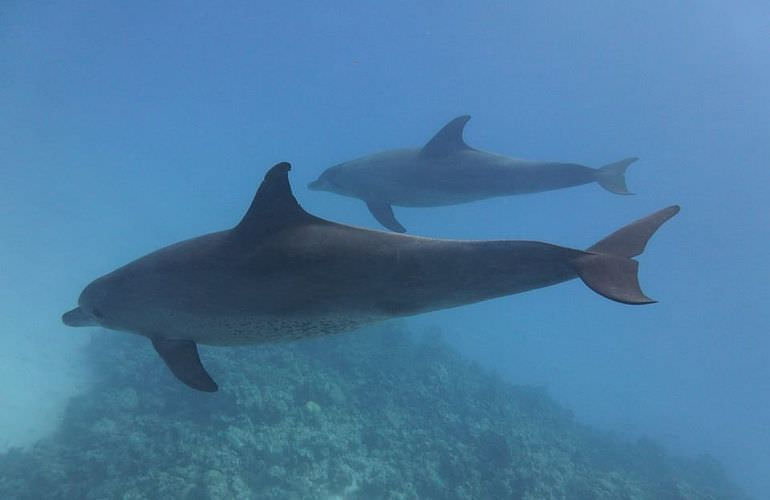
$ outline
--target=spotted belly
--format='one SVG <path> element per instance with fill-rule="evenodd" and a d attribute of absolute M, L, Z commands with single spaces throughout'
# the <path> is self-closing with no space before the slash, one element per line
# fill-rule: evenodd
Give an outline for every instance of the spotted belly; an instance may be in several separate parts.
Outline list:
<path fill-rule="evenodd" d="M 371 323 L 387 319 L 383 317 L 322 315 L 324 316 L 293 317 L 267 316 L 234 316 L 210 318 L 191 318 L 186 333 L 183 337 L 205 345 L 229 346 L 298 340 L 349 331 Z"/>

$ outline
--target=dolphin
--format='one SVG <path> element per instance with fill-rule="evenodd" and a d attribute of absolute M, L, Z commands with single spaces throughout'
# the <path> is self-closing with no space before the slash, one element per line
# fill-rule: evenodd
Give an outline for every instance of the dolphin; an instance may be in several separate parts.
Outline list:
<path fill-rule="evenodd" d="M 628 304 L 646 304 L 655 302 L 643 294 L 637 280 L 637 262 L 631 258 L 641 253 L 651 235 L 680 209 L 674 205 L 624 227 L 584 251 L 533 241 L 464 241 L 426 238 L 364 229 L 331 222 L 307 213 L 294 198 L 288 179 L 289 163 L 278 163 L 267 172 L 246 214 L 233 228 L 185 240 L 157 250 L 91 282 L 80 295 L 77 307 L 61 317 L 68 326 L 98 326 L 147 336 L 174 376 L 194 389 L 212 392 L 219 388 L 200 362 L 196 344 L 231 346 L 311 337 L 351 330 L 368 323 L 464 305 L 556 284 L 579 277 L 593 290 L 609 299 Z"/>
<path fill-rule="evenodd" d="M 626 168 L 638 158 L 627 158 L 599 168 L 593 168 L 571 163 L 549 162 L 515 159 L 470 148 L 463 139 L 463 130 L 471 116 L 464 115 L 451 120 L 422 149 L 399 149 L 386 151 L 345 162 L 328 168 L 314 181 L 309 184 L 309 189 L 327 191 L 363 200 L 372 214 L 384 227 L 396 232 L 407 231 L 393 215 L 392 206 L 417 207 L 446 206 L 496 197 L 554 190 L 595 182 L 614 194 L 629 195 L 625 180 Z"/>

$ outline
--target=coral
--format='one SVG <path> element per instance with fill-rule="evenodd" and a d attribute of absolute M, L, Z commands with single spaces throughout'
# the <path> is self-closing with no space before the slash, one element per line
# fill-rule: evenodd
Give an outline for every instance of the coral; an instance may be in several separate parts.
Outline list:
<path fill-rule="evenodd" d="M 202 357 L 222 388 L 216 395 L 193 391 L 174 380 L 143 338 L 100 332 L 89 346 L 88 358 L 96 380 L 89 394 L 71 399 L 59 431 L 28 450 L 12 450 L 0 456 L 0 499 L 59 498 L 88 498 L 441 499 L 511 498 L 530 499 L 740 499 L 746 497 L 728 481 L 719 464 L 710 459 L 688 460 L 669 457 L 652 441 L 626 442 L 583 426 L 539 389 L 510 385 L 460 357 L 435 335 L 417 341 L 397 323 L 364 332 L 296 343 L 226 349 L 202 349 Z"/>

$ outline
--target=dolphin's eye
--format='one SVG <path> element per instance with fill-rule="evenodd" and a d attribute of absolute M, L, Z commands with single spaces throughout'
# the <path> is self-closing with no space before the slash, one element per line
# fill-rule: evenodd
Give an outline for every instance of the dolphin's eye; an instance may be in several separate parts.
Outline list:
<path fill-rule="evenodd" d="M 103 317 L 103 315 L 99 309 L 95 308 L 93 308 L 92 311 L 92 315 L 97 318 L 100 319 L 104 318 Z"/>

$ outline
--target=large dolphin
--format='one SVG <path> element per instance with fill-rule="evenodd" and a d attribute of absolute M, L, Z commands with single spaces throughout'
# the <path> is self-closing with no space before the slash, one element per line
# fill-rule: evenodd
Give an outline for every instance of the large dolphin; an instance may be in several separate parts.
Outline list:
<path fill-rule="evenodd" d="M 590 288 L 609 299 L 633 305 L 655 302 L 642 294 L 637 279 L 637 262 L 630 258 L 639 254 L 658 227 L 680 210 L 674 205 L 626 226 L 584 251 L 533 241 L 461 241 L 433 239 L 363 229 L 327 221 L 305 212 L 293 196 L 288 179 L 289 163 L 279 163 L 268 171 L 245 216 L 235 227 L 176 243 L 149 254 L 91 282 L 80 295 L 78 307 L 62 315 L 68 326 L 98 326 L 146 335 L 175 377 L 196 390 L 216 391 L 218 387 L 200 363 L 196 344 L 237 345 L 310 337 L 350 330 L 368 323 L 463 305 L 543 287 L 580 277 Z"/>
<path fill-rule="evenodd" d="M 385 227 L 396 232 L 406 231 L 393 214 L 392 206 L 423 207 L 452 205 L 495 197 L 539 192 L 564 188 L 596 182 L 611 193 L 630 195 L 625 182 L 625 170 L 638 158 L 627 158 L 597 169 L 572 163 L 546 162 L 516 159 L 477 150 L 468 146 L 463 139 L 463 129 L 471 116 L 463 115 L 446 124 L 423 148 L 391 150 L 352 160 L 327 168 L 316 181 L 309 183 L 309 189 L 328 191 L 363 200 L 375 218 Z"/>

